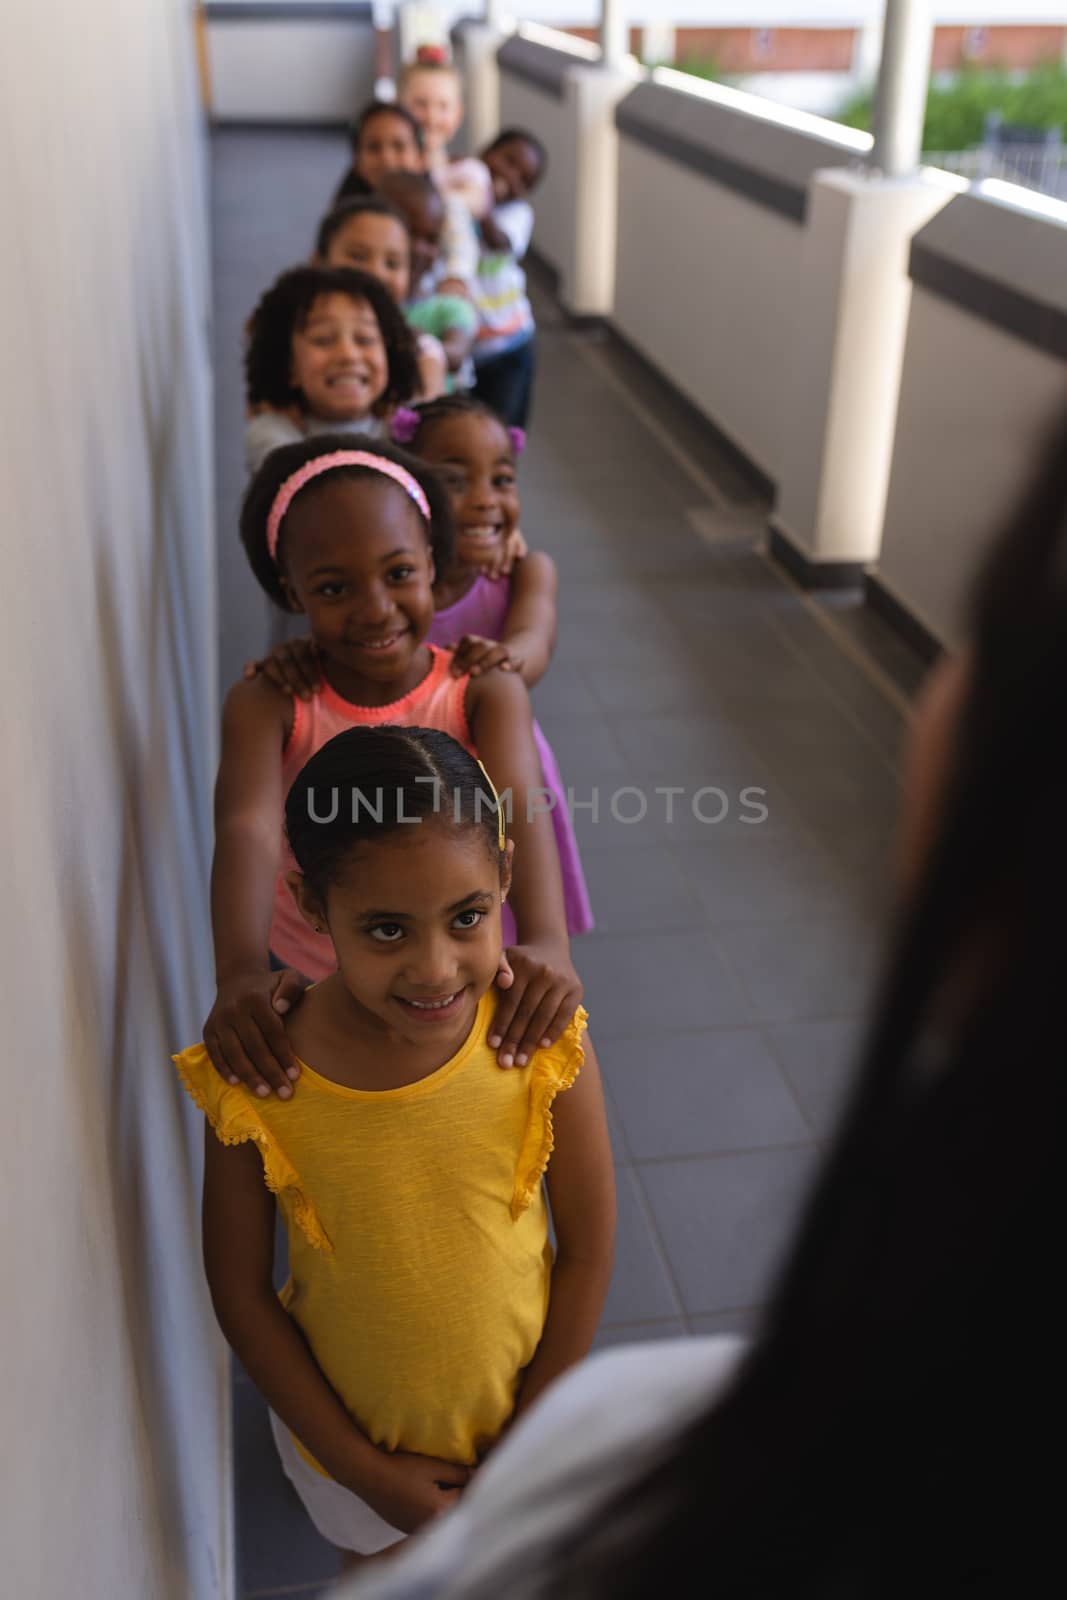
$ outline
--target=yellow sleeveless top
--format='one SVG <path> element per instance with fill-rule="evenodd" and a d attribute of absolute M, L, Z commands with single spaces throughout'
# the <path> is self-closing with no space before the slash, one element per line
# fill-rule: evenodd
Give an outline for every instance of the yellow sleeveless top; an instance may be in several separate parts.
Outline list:
<path fill-rule="evenodd" d="M 551 1262 L 542 1179 L 552 1148 L 551 1104 L 557 1093 L 573 1084 L 581 1064 L 586 1013 L 580 1007 L 556 1046 L 536 1052 L 526 1069 L 501 1069 L 486 1042 L 497 999 L 493 989 L 481 999 L 471 1034 L 456 1055 L 426 1079 L 393 1090 L 370 1092 L 339 1086 L 304 1064 L 292 1099 L 262 1098 L 220 1079 L 201 1044 L 174 1057 L 182 1081 L 224 1144 L 255 1141 L 288 1230 L 290 1275 L 281 1299 L 307 1340 L 316 1362 L 358 1425 L 376 1445 L 472 1464 L 499 1435 L 511 1414 L 521 1373 L 535 1353 L 546 1320 Z"/>

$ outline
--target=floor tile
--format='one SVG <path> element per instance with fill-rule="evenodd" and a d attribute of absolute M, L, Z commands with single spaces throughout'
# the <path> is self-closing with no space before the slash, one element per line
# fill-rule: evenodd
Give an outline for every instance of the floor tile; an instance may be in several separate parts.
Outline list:
<path fill-rule="evenodd" d="M 677 1339 L 686 1337 L 686 1328 L 679 1318 L 638 1323 L 602 1325 L 594 1339 L 592 1349 L 596 1351 L 618 1346 L 640 1343 L 653 1342 L 666 1339 Z"/>
<path fill-rule="evenodd" d="M 585 679 L 581 668 L 553 662 L 547 674 L 531 691 L 531 702 L 535 716 L 548 732 L 553 716 L 575 717 L 598 716 L 602 709 L 598 699 Z"/>
<path fill-rule="evenodd" d="M 767 922 L 832 915 L 841 909 L 846 890 L 832 855 L 812 840 L 794 832 L 778 833 L 754 825 L 747 836 L 715 836 L 710 828 L 707 841 L 689 840 L 685 850 L 685 871 L 694 892 L 714 926 L 743 922 Z"/>
<path fill-rule="evenodd" d="M 617 1167 L 632 1164 L 633 1159 L 626 1139 L 624 1130 L 609 1085 L 604 1081 L 604 1094 L 609 1136 L 612 1148 L 614 1163 Z"/>
<path fill-rule="evenodd" d="M 818 1138 L 827 1138 L 832 1132 L 845 1098 L 859 1068 L 865 1028 L 864 1020 L 837 1020 L 780 1024 L 765 1030 L 768 1043 L 789 1079 L 811 1128 Z"/>
<path fill-rule="evenodd" d="M 809 1129 L 759 1029 L 723 1029 L 645 1039 L 635 1038 L 609 1040 L 601 1053 L 601 1066 L 622 1124 L 628 1147 L 637 1162 L 803 1142 L 810 1138 Z"/>
<path fill-rule="evenodd" d="M 565 716 L 557 713 L 548 719 L 547 735 L 565 784 L 576 789 L 618 778 L 621 782 L 627 771 L 627 760 L 612 729 L 603 718 L 591 718 L 587 716 Z"/>
<path fill-rule="evenodd" d="M 642 1165 L 636 1168 L 654 1214 L 687 1314 L 762 1304 L 785 1246 L 797 1222 L 801 1203 L 813 1170 L 813 1150 L 809 1147 Z"/>
<path fill-rule="evenodd" d="M 627 716 L 674 715 L 680 710 L 699 711 L 714 704 L 712 691 L 686 663 L 679 653 L 678 659 L 639 661 L 626 659 L 608 664 L 592 664 L 585 669 L 585 675 L 600 709 Z"/>
<path fill-rule="evenodd" d="M 251 1383 L 239 1383 L 234 1389 L 235 1478 L 238 1514 L 238 1569 L 241 1592 L 329 1581 L 339 1570 L 339 1553 L 317 1533 L 282 1470 L 270 1430 L 265 1403 Z"/>
<path fill-rule="evenodd" d="M 870 997 L 876 972 L 879 942 L 872 929 L 853 917 L 768 925 L 735 925 L 723 933 L 722 944 L 730 964 L 750 998 L 757 1016 L 764 1022 L 825 1019 L 862 1014 Z"/>
<path fill-rule="evenodd" d="M 601 1319 L 602 1326 L 618 1323 L 644 1322 L 678 1317 L 681 1309 L 631 1169 L 622 1167 L 616 1171 L 618 1218 L 614 1271 Z"/>
<path fill-rule="evenodd" d="M 607 719 L 626 760 L 626 769 L 634 782 L 643 777 L 653 777 L 660 785 L 677 782 L 677 773 L 693 771 L 697 758 L 702 758 L 708 772 L 731 776 L 746 783 L 758 783 L 768 775 L 768 767 L 753 748 L 746 735 L 740 718 L 729 712 L 707 710 L 703 712 L 677 712 L 668 717 L 630 717 L 614 714 Z"/>
<path fill-rule="evenodd" d="M 648 844 L 628 850 L 623 871 L 613 850 L 588 849 L 583 855 L 583 864 L 598 931 L 605 933 L 629 933 L 703 927 L 704 915 L 698 902 L 690 893 L 684 877 L 671 852 L 663 845 Z"/>
<path fill-rule="evenodd" d="M 649 1035 L 662 1028 L 675 1031 L 739 1024 L 751 1020 L 750 1007 L 725 965 L 714 940 L 709 935 L 671 932 L 650 939 L 643 935 L 593 937 L 575 949 L 596 1039 L 633 1034 Z"/>
<path fill-rule="evenodd" d="M 751 1340 L 758 1328 L 760 1312 L 755 1309 L 741 1309 L 712 1313 L 692 1315 L 686 1319 L 691 1336 L 703 1337 L 725 1335 L 740 1335 Z"/>

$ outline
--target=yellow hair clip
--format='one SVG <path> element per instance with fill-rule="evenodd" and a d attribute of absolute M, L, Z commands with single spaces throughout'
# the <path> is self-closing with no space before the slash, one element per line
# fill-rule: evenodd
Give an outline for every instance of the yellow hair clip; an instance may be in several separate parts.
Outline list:
<path fill-rule="evenodd" d="M 499 795 L 486 769 L 481 761 L 477 759 L 477 764 L 488 787 L 496 809 L 498 828 L 498 845 L 501 852 L 505 852 L 507 840 L 506 825 L 503 807 L 500 802 Z"/>

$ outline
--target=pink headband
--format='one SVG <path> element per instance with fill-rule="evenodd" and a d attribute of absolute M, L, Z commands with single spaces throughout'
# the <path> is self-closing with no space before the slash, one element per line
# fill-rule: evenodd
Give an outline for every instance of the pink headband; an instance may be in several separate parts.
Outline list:
<path fill-rule="evenodd" d="M 313 458 L 284 481 L 276 494 L 267 520 L 266 539 L 268 554 L 275 561 L 281 524 L 294 498 L 306 484 L 325 472 L 342 467 L 365 467 L 387 477 L 404 489 L 428 523 L 432 520 L 429 506 L 425 493 L 414 477 L 399 464 L 387 458 L 363 450 L 342 450 Z"/>

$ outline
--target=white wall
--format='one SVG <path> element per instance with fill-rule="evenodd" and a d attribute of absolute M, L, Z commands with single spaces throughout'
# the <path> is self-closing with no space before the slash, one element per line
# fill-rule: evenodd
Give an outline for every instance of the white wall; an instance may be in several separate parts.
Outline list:
<path fill-rule="evenodd" d="M 781 459 L 783 380 L 787 374 L 793 311 L 791 290 L 799 271 L 802 229 L 789 219 L 651 151 L 624 135 L 620 136 L 618 246 L 614 321 L 619 330 L 771 477 L 777 477 Z"/>
<path fill-rule="evenodd" d="M 1065 363 L 916 285 L 913 291 L 887 509 L 877 576 L 880 582 L 936 637 L 948 645 L 957 641 L 968 587 L 989 544 L 1024 492 L 1047 428 L 1067 409 L 1067 369 Z"/>
<path fill-rule="evenodd" d="M 306 22 L 290 18 L 274 20 L 257 16 L 255 20 L 220 18 L 208 20 L 207 34 L 213 115 L 220 121 L 256 121 L 330 123 L 350 120 L 373 95 L 375 76 L 375 34 L 370 22 L 347 18 L 310 17 Z"/>
<path fill-rule="evenodd" d="M 194 1600 L 231 1593 L 226 1368 L 202 1286 L 196 1230 L 199 1131 L 174 1082 L 168 1052 L 196 1036 L 210 995 L 206 900 L 216 689 L 204 172 L 189 0 L 59 0 L 12 15 L 0 70 L 0 202 L 5 381 L 0 394 L 3 613 L 0 659 L 5 705 L 0 784 L 4 860 L 0 934 L 6 1037 L 0 1175 L 3 1199 L 0 1424 L 0 1587 L 21 1600 Z"/>

